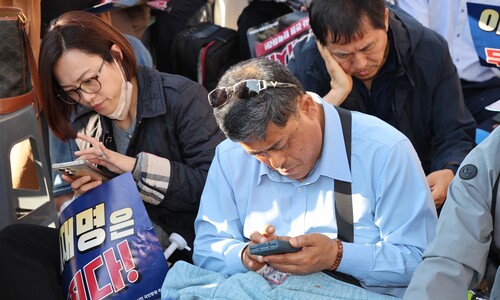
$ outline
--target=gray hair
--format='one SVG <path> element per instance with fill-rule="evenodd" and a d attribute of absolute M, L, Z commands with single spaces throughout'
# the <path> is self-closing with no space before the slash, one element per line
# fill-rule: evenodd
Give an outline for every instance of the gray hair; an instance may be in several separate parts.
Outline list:
<path fill-rule="evenodd" d="M 217 88 L 224 87 L 231 87 L 235 84 L 244 80 L 254 79 L 296 84 L 296 88 L 269 88 L 260 92 L 257 96 L 246 99 L 235 99 L 232 93 L 226 104 L 213 110 L 218 125 L 229 139 L 235 142 L 248 142 L 265 139 L 268 126 L 271 122 L 278 127 L 284 127 L 291 116 L 298 117 L 297 106 L 297 101 L 299 96 L 305 94 L 305 90 L 301 84 L 286 67 L 275 61 L 265 58 L 256 58 L 237 63 L 227 70 L 218 83 Z"/>

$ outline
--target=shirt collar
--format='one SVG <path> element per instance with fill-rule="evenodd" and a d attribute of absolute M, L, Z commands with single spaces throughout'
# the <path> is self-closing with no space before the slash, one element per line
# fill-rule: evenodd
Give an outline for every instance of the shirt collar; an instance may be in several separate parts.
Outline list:
<path fill-rule="evenodd" d="M 320 157 L 312 174 L 313 177 L 317 172 L 317 176 L 326 176 L 331 178 L 348 182 L 352 182 L 351 174 L 346 152 L 343 132 L 339 114 L 338 113 L 334 106 L 326 102 L 316 94 L 308 92 L 316 101 L 321 103 L 323 107 L 325 118 L 325 129 L 323 141 L 323 148 Z"/>

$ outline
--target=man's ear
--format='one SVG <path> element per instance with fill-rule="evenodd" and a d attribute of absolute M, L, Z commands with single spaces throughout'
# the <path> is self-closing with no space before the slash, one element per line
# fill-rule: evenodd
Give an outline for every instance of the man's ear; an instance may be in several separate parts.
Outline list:
<path fill-rule="evenodd" d="M 387 8 L 385 8 L 384 19 L 385 26 L 386 32 L 388 32 L 389 24 L 389 9 Z"/>
<path fill-rule="evenodd" d="M 300 111 L 304 114 L 312 118 L 316 118 L 317 115 L 319 111 L 319 106 L 314 100 L 312 96 L 306 93 L 303 95 L 299 96 L 300 98 L 298 102 L 299 108 Z"/>

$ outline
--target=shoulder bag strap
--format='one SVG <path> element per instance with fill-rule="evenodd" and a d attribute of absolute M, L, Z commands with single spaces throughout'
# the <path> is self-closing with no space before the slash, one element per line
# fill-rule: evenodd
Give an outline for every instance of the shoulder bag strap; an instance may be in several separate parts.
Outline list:
<path fill-rule="evenodd" d="M 22 53 L 26 54 L 29 70 L 31 76 L 32 90 L 20 95 L 2 98 L 0 102 L 0 113 L 5 114 L 10 113 L 33 103 L 37 118 L 39 118 L 41 108 L 39 99 L 40 95 L 40 84 L 37 65 L 26 30 L 28 20 L 20 8 L 14 7 L 8 7 L 0 6 L 0 10 L 2 15 L 2 20 L 12 21 L 16 21 L 22 38 L 20 45 Z M 23 58 L 23 63 L 25 62 Z"/>
<path fill-rule="evenodd" d="M 34 101 L 34 107 L 36 114 L 36 116 L 38 119 L 42 109 L 41 104 L 39 97 L 41 97 L 41 90 L 39 77 L 37 64 L 34 55 L 29 38 L 26 31 L 27 21 L 28 21 L 26 17 L 22 12 L 18 16 L 20 25 L 26 45 L 26 48 L 29 66 L 32 81 L 33 89 L 35 93 L 33 101 Z"/>
<path fill-rule="evenodd" d="M 338 180 L 334 180 L 334 192 L 338 233 L 338 238 L 343 241 L 352 243 L 354 241 L 353 234 L 353 218 L 352 195 L 351 183 Z M 350 111 L 337 107 L 335 107 L 339 114 L 341 122 L 345 145 L 349 166 L 351 169 L 351 123 L 352 117 Z"/>

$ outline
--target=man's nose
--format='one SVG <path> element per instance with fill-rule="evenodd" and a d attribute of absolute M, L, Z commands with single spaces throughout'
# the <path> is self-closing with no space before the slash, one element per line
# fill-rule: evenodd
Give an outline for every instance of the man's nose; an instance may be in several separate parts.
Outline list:
<path fill-rule="evenodd" d="M 283 165 L 286 159 L 286 158 L 283 152 L 279 151 L 270 151 L 270 153 L 268 153 L 268 157 L 269 161 L 270 164 L 273 169 L 278 169 L 282 168 Z"/>
<path fill-rule="evenodd" d="M 356 52 L 354 55 L 353 60 L 353 65 L 356 70 L 361 70 L 365 69 L 367 65 L 367 60 L 368 62 L 366 55 L 360 52 Z"/>

